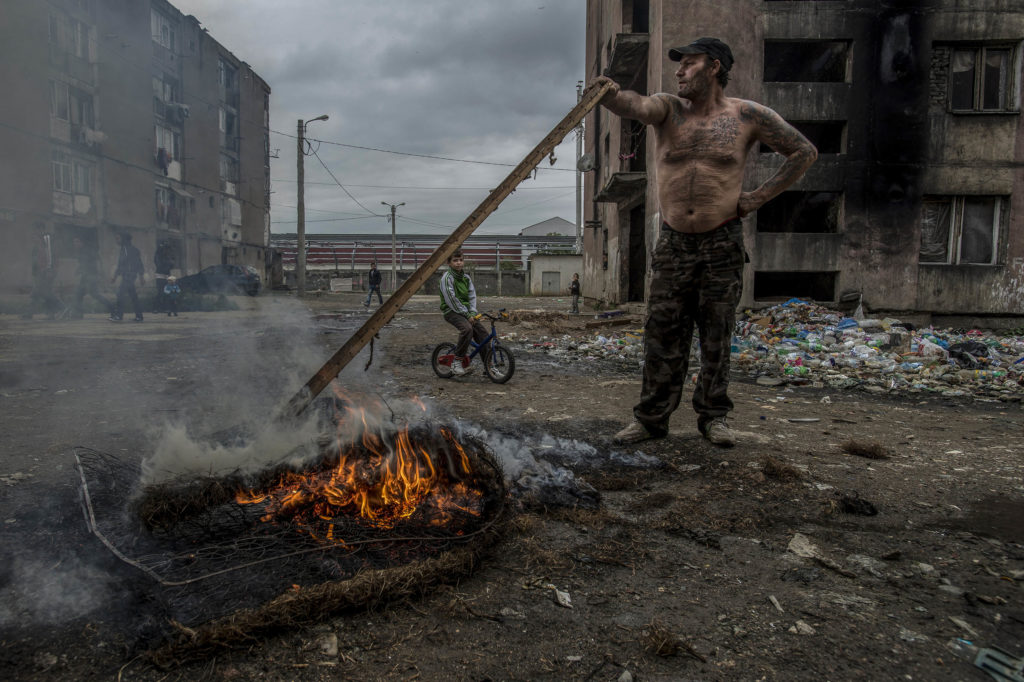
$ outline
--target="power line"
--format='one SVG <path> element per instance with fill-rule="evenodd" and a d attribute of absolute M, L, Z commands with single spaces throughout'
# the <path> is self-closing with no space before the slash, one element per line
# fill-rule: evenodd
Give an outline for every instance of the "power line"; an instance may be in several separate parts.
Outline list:
<path fill-rule="evenodd" d="M 349 187 L 393 189 L 418 190 L 458 190 L 491 191 L 494 187 L 454 187 L 424 186 L 397 186 L 375 185 L 348 184 Z M 527 190 L 566 189 L 572 189 L 574 186 L 553 186 L 527 187 L 519 186 L 516 191 Z M 274 182 L 282 182 L 293 183 L 297 180 L 294 178 L 279 178 L 271 180 Z M 307 181 L 303 184 L 310 185 L 321 185 L 332 186 L 336 183 L 316 182 L 311 182 Z"/>
<path fill-rule="evenodd" d="M 311 149 L 312 155 L 316 158 L 339 187 L 361 208 L 372 216 L 377 217 L 383 217 L 382 214 L 375 213 L 361 204 L 335 176 L 320 157 L 317 152 Z"/>
<path fill-rule="evenodd" d="M 315 138 L 308 139 L 324 144 L 397 155 L 465 163 L 469 163 L 505 167 L 515 167 L 519 164 L 502 163 L 457 158 L 397 151 L 323 140 Z M 538 166 L 538 170 L 546 170 L 570 172 L 576 172 L 576 169 L 562 168 L 545 168 Z M 269 128 L 270 132 L 287 137 L 295 138 L 296 136 Z"/>

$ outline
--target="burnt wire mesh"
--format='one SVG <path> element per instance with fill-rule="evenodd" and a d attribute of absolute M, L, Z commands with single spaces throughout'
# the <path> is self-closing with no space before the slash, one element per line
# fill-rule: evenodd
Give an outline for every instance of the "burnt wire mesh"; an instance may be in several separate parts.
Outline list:
<path fill-rule="evenodd" d="M 452 443 L 435 429 L 422 428 L 414 436 L 429 447 L 445 482 L 479 491 L 474 507 L 448 506 L 443 520 L 430 511 L 416 512 L 384 529 L 350 514 L 338 514 L 325 519 L 318 515 L 267 514 L 268 503 L 240 503 L 235 496 L 241 490 L 265 487 L 283 474 L 281 468 L 252 477 L 234 476 L 173 481 L 140 489 L 140 465 L 93 449 L 77 448 L 75 454 L 82 480 L 83 506 L 90 529 L 120 559 L 153 579 L 153 596 L 164 612 L 162 617 L 191 627 L 246 608 L 255 608 L 288 591 L 350 578 L 363 569 L 389 568 L 439 556 L 456 545 L 471 543 L 495 521 L 503 509 L 505 493 L 502 472 L 482 443 L 471 438 L 461 441 L 462 451 L 452 452 Z M 322 471 L 337 464 L 338 453 L 324 452 L 319 462 L 306 467 L 303 472 Z M 451 460 L 464 454 L 471 466 L 469 475 L 452 476 Z"/>

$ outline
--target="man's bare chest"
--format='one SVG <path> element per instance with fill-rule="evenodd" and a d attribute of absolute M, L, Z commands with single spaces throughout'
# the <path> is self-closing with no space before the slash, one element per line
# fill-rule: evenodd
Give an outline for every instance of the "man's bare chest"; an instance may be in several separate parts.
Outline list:
<path fill-rule="evenodd" d="M 688 118 L 684 121 L 670 122 L 660 131 L 658 149 L 660 160 L 667 164 L 696 162 L 708 162 L 720 164 L 732 164 L 742 162 L 749 144 L 746 132 L 737 116 L 727 113 L 723 113 L 716 116 L 705 118 Z"/>

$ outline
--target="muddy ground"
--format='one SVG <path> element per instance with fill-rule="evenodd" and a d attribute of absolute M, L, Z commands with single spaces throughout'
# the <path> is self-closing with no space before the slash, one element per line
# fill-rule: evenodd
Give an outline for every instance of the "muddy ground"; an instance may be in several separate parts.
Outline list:
<path fill-rule="evenodd" d="M 719 449 L 699 437 L 687 400 L 674 417 L 668 438 L 625 449 L 611 445 L 610 436 L 627 422 L 639 388 L 639 369 L 628 363 L 553 357 L 529 344 L 513 345 L 518 367 L 509 384 L 493 384 L 478 371 L 462 379 L 440 380 L 429 368 L 430 350 L 451 334 L 430 297 L 415 297 L 382 333 L 368 372 L 365 353 L 341 376 L 345 385 L 390 399 L 419 395 L 439 418 L 525 444 L 537 458 L 569 470 L 600 495 L 598 508 L 559 506 L 559 499 L 517 492 L 517 515 L 504 539 L 471 575 L 412 599 L 257 639 L 207 660 L 164 671 L 145 665 L 126 611 L 144 599 L 145 583 L 86 531 L 78 498 L 79 480 L 69 452 L 80 444 L 129 459 L 147 456 L 162 424 L 175 421 L 200 434 L 233 424 L 240 413 L 267 414 L 308 378 L 366 316 L 357 296 L 311 298 L 301 307 L 290 297 L 237 298 L 243 309 L 112 324 L 97 314 L 80 321 L 25 321 L 0 315 L 0 391 L 4 436 L 0 449 L 0 543 L 6 558 L 0 572 L 0 674 L 4 679 L 243 680 L 347 679 L 384 680 L 704 680 L 989 679 L 972 664 L 979 648 L 998 647 L 1024 655 L 1024 485 L 1021 478 L 1024 413 L 1019 404 L 882 395 L 799 386 L 760 387 L 750 376 L 734 375 L 736 448 Z M 551 333 L 590 336 L 602 332 L 591 315 L 568 317 L 556 299 L 491 299 L 487 306 L 529 311 L 501 328 L 529 338 Z M 571 608 L 558 604 L 558 591 L 569 596 Z"/>

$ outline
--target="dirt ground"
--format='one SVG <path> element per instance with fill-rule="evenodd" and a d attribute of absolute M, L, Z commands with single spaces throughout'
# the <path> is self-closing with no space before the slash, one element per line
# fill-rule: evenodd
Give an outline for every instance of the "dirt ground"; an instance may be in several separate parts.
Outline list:
<path fill-rule="evenodd" d="M 522 444 L 536 459 L 571 472 L 600 496 L 598 507 L 559 505 L 518 489 L 513 500 L 518 513 L 505 537 L 472 575 L 414 598 L 257 639 L 204 661 L 165 671 L 146 666 L 117 609 L 125 604 L 130 571 L 85 530 L 71 449 L 79 444 L 128 458 L 146 457 L 159 426 L 172 420 L 201 434 L 231 424 L 241 403 L 258 415 L 290 396 L 366 317 L 357 295 L 311 298 L 302 305 L 286 295 L 233 299 L 244 309 L 113 324 L 97 315 L 75 322 L 26 321 L 0 315 L 0 391 L 4 436 L 0 451 L 0 545 L 8 558 L 0 570 L 0 676 L 6 679 L 235 680 L 712 680 L 988 680 L 973 663 L 978 650 L 994 646 L 1024 656 L 1024 412 L 1019 404 L 900 397 L 782 385 L 767 387 L 734 373 L 732 426 L 741 434 L 736 448 L 717 448 L 700 438 L 686 397 L 667 438 L 628 448 L 613 447 L 609 437 L 627 423 L 639 390 L 639 368 L 627 363 L 554 357 L 528 343 L 512 343 L 518 367 L 510 383 L 493 384 L 479 371 L 460 379 L 438 379 L 429 368 L 430 349 L 452 336 L 432 297 L 415 297 L 381 333 L 369 371 L 364 352 L 340 378 L 349 387 L 387 397 L 419 396 L 442 419 Z M 558 299 L 488 299 L 487 307 L 523 311 L 498 329 L 522 336 L 602 334 L 592 314 L 569 317 Z"/>

